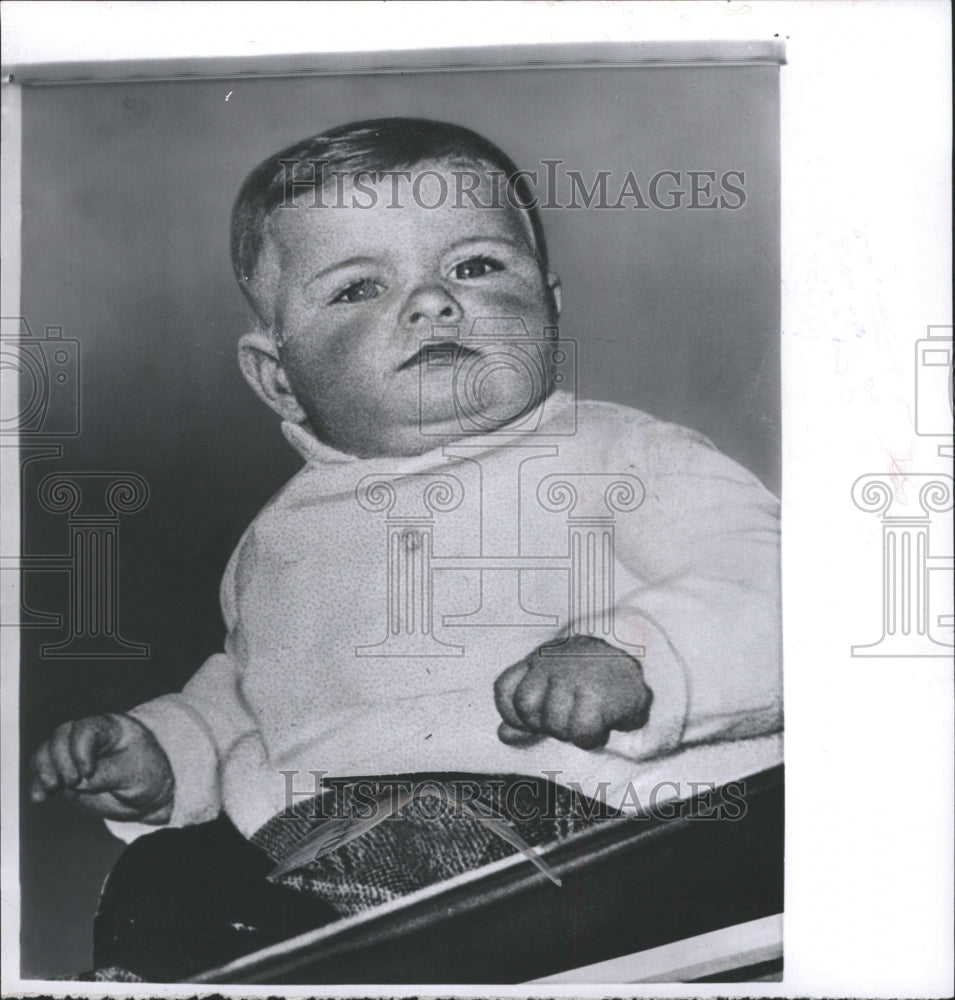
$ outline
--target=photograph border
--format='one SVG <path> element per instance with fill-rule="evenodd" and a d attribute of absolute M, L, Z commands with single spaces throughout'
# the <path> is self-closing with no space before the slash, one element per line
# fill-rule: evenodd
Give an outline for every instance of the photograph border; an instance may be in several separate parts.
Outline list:
<path fill-rule="evenodd" d="M 738 32 L 791 38 L 783 81 L 783 407 L 785 426 L 784 542 L 786 663 L 804 667 L 798 678 L 787 668 L 787 854 L 786 979 L 780 986 L 696 988 L 696 995 L 943 996 L 951 994 L 952 888 L 952 744 L 950 663 L 905 661 L 899 689 L 899 662 L 851 662 L 850 647 L 871 638 L 875 573 L 882 549 L 878 518 L 863 518 L 849 495 L 854 476 L 887 467 L 886 441 L 909 469 L 935 453 L 912 450 L 904 410 L 911 406 L 913 344 L 950 324 L 951 113 L 951 11 L 945 2 L 883 3 L 859 4 L 754 3 L 710 5 L 712 13 L 695 4 L 621 5 L 612 13 L 591 5 L 584 18 L 564 13 L 564 34 L 603 31 L 634 35 L 638 17 L 649 34 Z M 20 279 L 11 244 L 20 225 L 16 181 L 19 140 L 15 88 L 4 87 L 4 315 Z M 839 347 L 864 293 L 883 277 L 895 286 L 881 292 L 881 338 Z M 917 826 L 899 814 L 874 828 L 865 813 L 885 802 L 886 793 L 923 806 Z M 8 793 L 16 784 L 16 754 L 4 752 L 4 860 L 8 860 L 16 824 Z M 917 177 L 921 200 L 902 192 L 900 208 L 879 198 L 884 184 Z M 811 560 L 830 551 L 852 552 L 853 559 L 820 581 Z M 662 985 L 648 989 L 599 987 L 599 995 L 687 995 L 677 987 Z M 129 987 L 69 983 L 69 994 L 130 995 Z M 906 754 L 884 740 L 884 720 L 900 718 Z M 5 990 L 21 988 L 6 946 L 2 970 Z M 4 902 L 16 902 L 17 886 L 5 865 Z M 4 725 L 4 751 L 17 744 L 15 727 Z M 825 608 L 840 599 L 840 621 L 825 620 Z M 343 46 L 344 30 L 327 34 L 328 47 Z M 442 22 L 434 33 L 447 41 L 457 29 Z M 19 498 L 6 489 L 3 509 L 15 510 Z M 808 415 L 800 427 L 785 419 L 790 411 Z M 5 905 L 4 931 L 17 930 Z M 382 45 L 382 34 L 371 31 L 368 46 Z M 499 995 L 526 995 L 528 990 L 503 988 Z M 10 663 L 10 647 L 4 635 L 4 671 Z M 843 466 L 847 454 L 858 467 L 849 474 Z M 366 992 L 335 987 L 338 996 Z M 274 987 L 241 994 L 274 995 Z M 862 228 L 862 243 L 847 237 Z M 552 22 L 538 34 L 553 37 Z M 545 995 L 572 995 L 553 987 Z M 193 995 L 171 987 L 167 995 Z"/>

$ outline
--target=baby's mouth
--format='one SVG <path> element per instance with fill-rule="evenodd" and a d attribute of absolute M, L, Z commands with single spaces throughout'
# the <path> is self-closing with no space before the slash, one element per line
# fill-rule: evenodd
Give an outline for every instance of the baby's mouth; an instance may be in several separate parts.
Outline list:
<path fill-rule="evenodd" d="M 407 359 L 397 368 L 399 372 L 423 365 L 429 367 L 451 367 L 468 357 L 481 357 L 481 352 L 458 341 L 447 340 L 426 343 L 416 352 Z"/>

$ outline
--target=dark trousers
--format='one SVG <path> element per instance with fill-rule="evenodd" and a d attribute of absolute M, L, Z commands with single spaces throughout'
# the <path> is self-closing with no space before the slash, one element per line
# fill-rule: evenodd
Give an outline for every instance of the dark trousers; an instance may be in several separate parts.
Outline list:
<path fill-rule="evenodd" d="M 122 854 L 106 882 L 94 924 L 94 967 L 119 966 L 153 982 L 177 982 L 261 948 L 336 920 L 336 910 L 319 899 L 272 884 L 265 878 L 275 865 L 265 853 L 245 839 L 224 816 L 212 822 L 182 829 L 163 829 L 134 841 Z"/>

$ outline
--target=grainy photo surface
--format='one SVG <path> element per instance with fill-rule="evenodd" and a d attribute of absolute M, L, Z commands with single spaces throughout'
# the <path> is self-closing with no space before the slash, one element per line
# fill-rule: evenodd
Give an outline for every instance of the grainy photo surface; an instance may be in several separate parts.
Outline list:
<path fill-rule="evenodd" d="M 453 65 L 425 52 L 315 66 L 323 72 L 22 86 L 22 275 L 20 315 L 3 317 L 4 447 L 19 445 L 21 540 L 19 587 L 21 787 L 21 976 L 132 983 L 315 984 L 767 982 L 783 975 L 782 675 L 778 498 L 780 490 L 779 41 L 458 52 Z"/>

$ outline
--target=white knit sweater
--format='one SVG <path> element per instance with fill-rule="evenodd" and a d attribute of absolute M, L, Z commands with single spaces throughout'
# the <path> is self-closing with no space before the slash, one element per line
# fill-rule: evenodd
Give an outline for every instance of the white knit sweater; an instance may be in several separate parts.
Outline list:
<path fill-rule="evenodd" d="M 228 635 L 223 653 L 210 657 L 180 694 L 163 696 L 131 711 L 152 730 L 171 761 L 177 787 L 171 826 L 203 822 L 224 810 L 246 837 L 287 805 L 289 787 L 299 794 L 314 787 L 313 771 L 342 776 L 444 771 L 545 774 L 588 787 L 603 782 L 610 802 L 618 801 L 635 775 L 660 772 L 660 758 L 692 744 L 719 744 L 768 734 L 781 729 L 781 681 L 778 504 L 756 479 L 695 433 L 615 404 L 579 402 L 559 393 L 545 402 L 533 433 L 499 431 L 410 458 L 358 459 L 335 452 L 300 425 L 282 427 L 307 464 L 259 514 L 235 549 L 222 582 L 221 599 Z M 595 634 L 639 658 L 654 696 L 649 723 L 641 731 L 613 733 L 605 749 L 589 752 L 548 737 L 524 748 L 499 741 L 493 681 L 505 668 L 568 631 Z M 111 822 L 110 828 L 126 840 L 149 828 Z"/>

